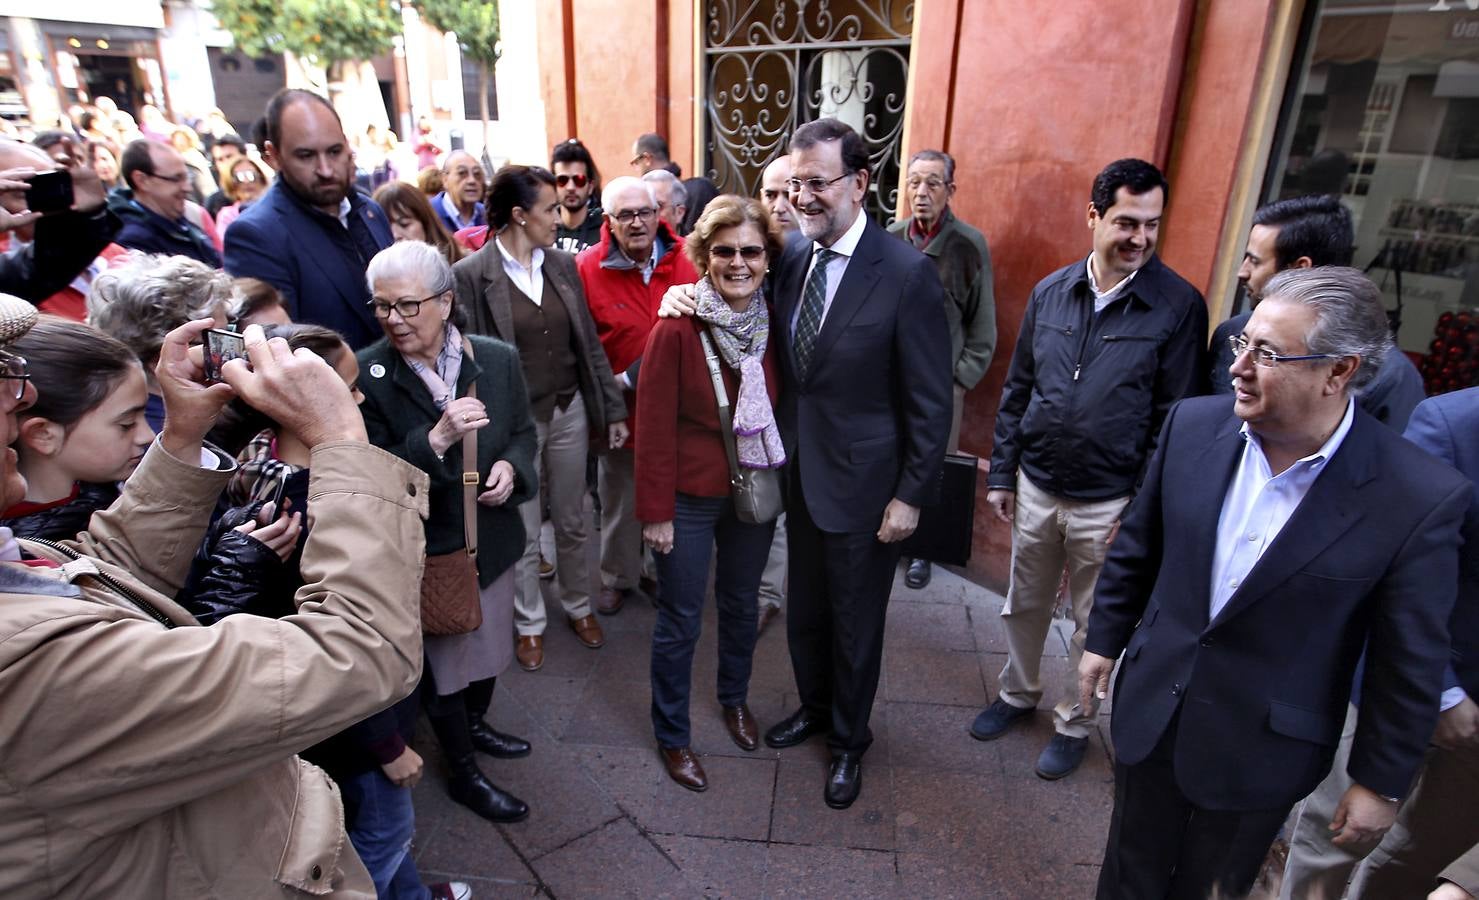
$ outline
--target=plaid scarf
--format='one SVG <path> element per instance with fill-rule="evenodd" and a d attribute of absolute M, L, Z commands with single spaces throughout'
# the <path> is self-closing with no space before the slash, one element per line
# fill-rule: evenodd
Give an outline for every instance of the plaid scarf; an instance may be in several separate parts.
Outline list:
<path fill-rule="evenodd" d="M 302 468 L 284 462 L 276 457 L 276 434 L 270 429 L 266 429 L 253 438 L 240 453 L 237 459 L 239 467 L 228 483 L 227 496 L 232 506 L 246 506 L 254 503 L 280 500 L 287 478 Z"/>
<path fill-rule="evenodd" d="M 739 465 L 749 468 L 779 468 L 786 460 L 785 455 L 768 394 L 763 359 L 768 340 L 769 312 L 761 289 L 757 289 L 745 310 L 737 313 L 718 294 L 706 275 L 696 286 L 696 317 L 707 324 L 710 335 L 722 360 L 739 374 L 740 384 L 738 395 L 732 402 L 732 415 Z"/>

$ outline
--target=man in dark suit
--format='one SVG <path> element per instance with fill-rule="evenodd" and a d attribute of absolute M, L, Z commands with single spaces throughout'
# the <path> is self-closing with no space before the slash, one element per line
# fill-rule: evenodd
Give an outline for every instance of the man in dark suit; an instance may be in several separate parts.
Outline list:
<path fill-rule="evenodd" d="M 1474 483 L 1464 524 L 1457 601 L 1450 620 L 1451 656 L 1440 700 L 1441 713 L 1420 781 L 1400 810 L 1396 823 L 1357 872 L 1349 893 L 1353 898 L 1420 897 L 1433 888 L 1441 870 L 1479 841 L 1479 818 L 1473 810 L 1479 798 L 1479 692 L 1479 386 L 1429 398 L 1418 405 L 1411 416 L 1405 437 L 1455 468 Z"/>
<path fill-rule="evenodd" d="M 788 638 L 802 707 L 767 732 L 766 743 L 773 747 L 795 746 L 813 734 L 828 733 L 833 758 L 824 796 L 830 807 L 847 808 L 857 797 L 861 783 L 861 757 L 872 741 L 868 724 L 880 670 L 885 615 L 901 541 L 916 529 L 920 507 L 934 501 L 952 410 L 949 340 L 941 284 L 929 259 L 871 222 L 862 208 L 870 176 L 865 145 L 851 128 L 832 118 L 799 127 L 791 142 L 790 197 L 807 242 L 794 244 L 782 255 L 777 274 L 773 333 L 782 346 L 783 392 L 778 413 L 789 462 L 788 527 L 790 550 Z"/>
<path fill-rule="evenodd" d="M 1188 399 L 1175 407 L 1098 582 L 1080 674 L 1083 708 L 1105 697 L 1115 658 L 1124 652 L 1111 727 L 1115 753 L 1116 799 L 1099 887 L 1100 898 L 1241 896 L 1250 889 L 1272 839 L 1291 807 L 1327 774 L 1339 735 L 1358 658 L 1367 649 L 1362 702 L 1348 769 L 1354 780 L 1332 819 L 1342 841 L 1360 841 L 1389 827 L 1419 765 L 1438 714 L 1437 699 L 1448 654 L 1447 624 L 1457 585 L 1459 529 L 1472 489 L 1465 479 L 1357 409 L 1353 394 L 1369 383 L 1391 343 L 1378 289 L 1353 268 L 1326 267 L 1283 272 L 1270 281 L 1233 364 L 1234 397 Z"/>
<path fill-rule="evenodd" d="M 275 94 L 266 110 L 267 139 L 264 156 L 279 174 L 268 192 L 237 219 L 227 233 L 224 265 L 230 275 L 255 277 L 274 286 L 282 294 L 285 307 L 294 321 L 322 325 L 336 330 L 357 350 L 377 340 L 382 333 L 371 312 L 365 270 L 372 257 L 393 242 L 386 213 L 371 199 L 353 188 L 354 162 L 337 113 L 326 99 L 308 91 L 292 89 Z"/>

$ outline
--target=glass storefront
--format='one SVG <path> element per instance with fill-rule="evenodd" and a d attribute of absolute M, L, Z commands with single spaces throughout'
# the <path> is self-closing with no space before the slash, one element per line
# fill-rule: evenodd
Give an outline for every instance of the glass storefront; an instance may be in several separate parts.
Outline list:
<path fill-rule="evenodd" d="M 1339 193 L 1353 214 L 1356 230 L 1356 266 L 1366 269 L 1383 290 L 1401 348 L 1420 363 L 1430 394 L 1479 383 L 1479 216 L 1479 0 L 1427 0 L 1423 2 L 1373 2 L 1369 0 L 1317 0 L 1311 3 L 1270 168 L 1266 201 L 1307 194 Z"/>

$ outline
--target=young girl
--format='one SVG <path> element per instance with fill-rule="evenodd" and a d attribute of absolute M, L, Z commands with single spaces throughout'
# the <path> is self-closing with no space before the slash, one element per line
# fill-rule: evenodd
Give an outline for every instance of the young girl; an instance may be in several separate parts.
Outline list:
<path fill-rule="evenodd" d="M 14 352 L 26 359 L 38 396 L 36 403 L 19 415 L 18 468 L 27 481 L 26 500 L 0 513 L 0 524 L 11 527 L 17 536 L 69 540 L 86 527 L 93 512 L 109 507 L 120 494 L 119 483 L 130 476 L 155 438 L 143 414 L 148 395 L 143 369 L 134 353 L 123 343 L 87 325 L 44 315 L 31 331 L 12 345 Z"/>

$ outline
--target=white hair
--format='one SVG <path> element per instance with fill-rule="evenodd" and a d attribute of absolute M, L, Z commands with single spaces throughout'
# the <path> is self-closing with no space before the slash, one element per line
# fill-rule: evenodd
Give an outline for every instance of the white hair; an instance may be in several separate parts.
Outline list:
<path fill-rule="evenodd" d="M 687 190 L 683 182 L 666 169 L 653 169 L 642 176 L 642 181 L 652 184 L 665 184 L 669 186 L 670 202 L 675 208 L 686 206 L 687 202 Z M 653 203 L 656 203 L 655 194 Z"/>
<path fill-rule="evenodd" d="M 372 293 L 377 282 L 382 279 L 411 278 L 419 279 L 430 296 L 438 296 L 454 289 L 454 284 L 451 267 L 441 250 L 425 242 L 408 240 L 395 243 L 375 255 L 366 269 L 366 281 Z"/>
<path fill-rule="evenodd" d="M 615 204 L 616 197 L 621 193 L 632 188 L 640 188 L 645 191 L 653 208 L 657 207 L 658 203 L 653 186 L 650 182 L 631 176 L 619 176 L 606 184 L 602 192 L 602 204 L 603 212 L 614 215 L 616 211 Z"/>

